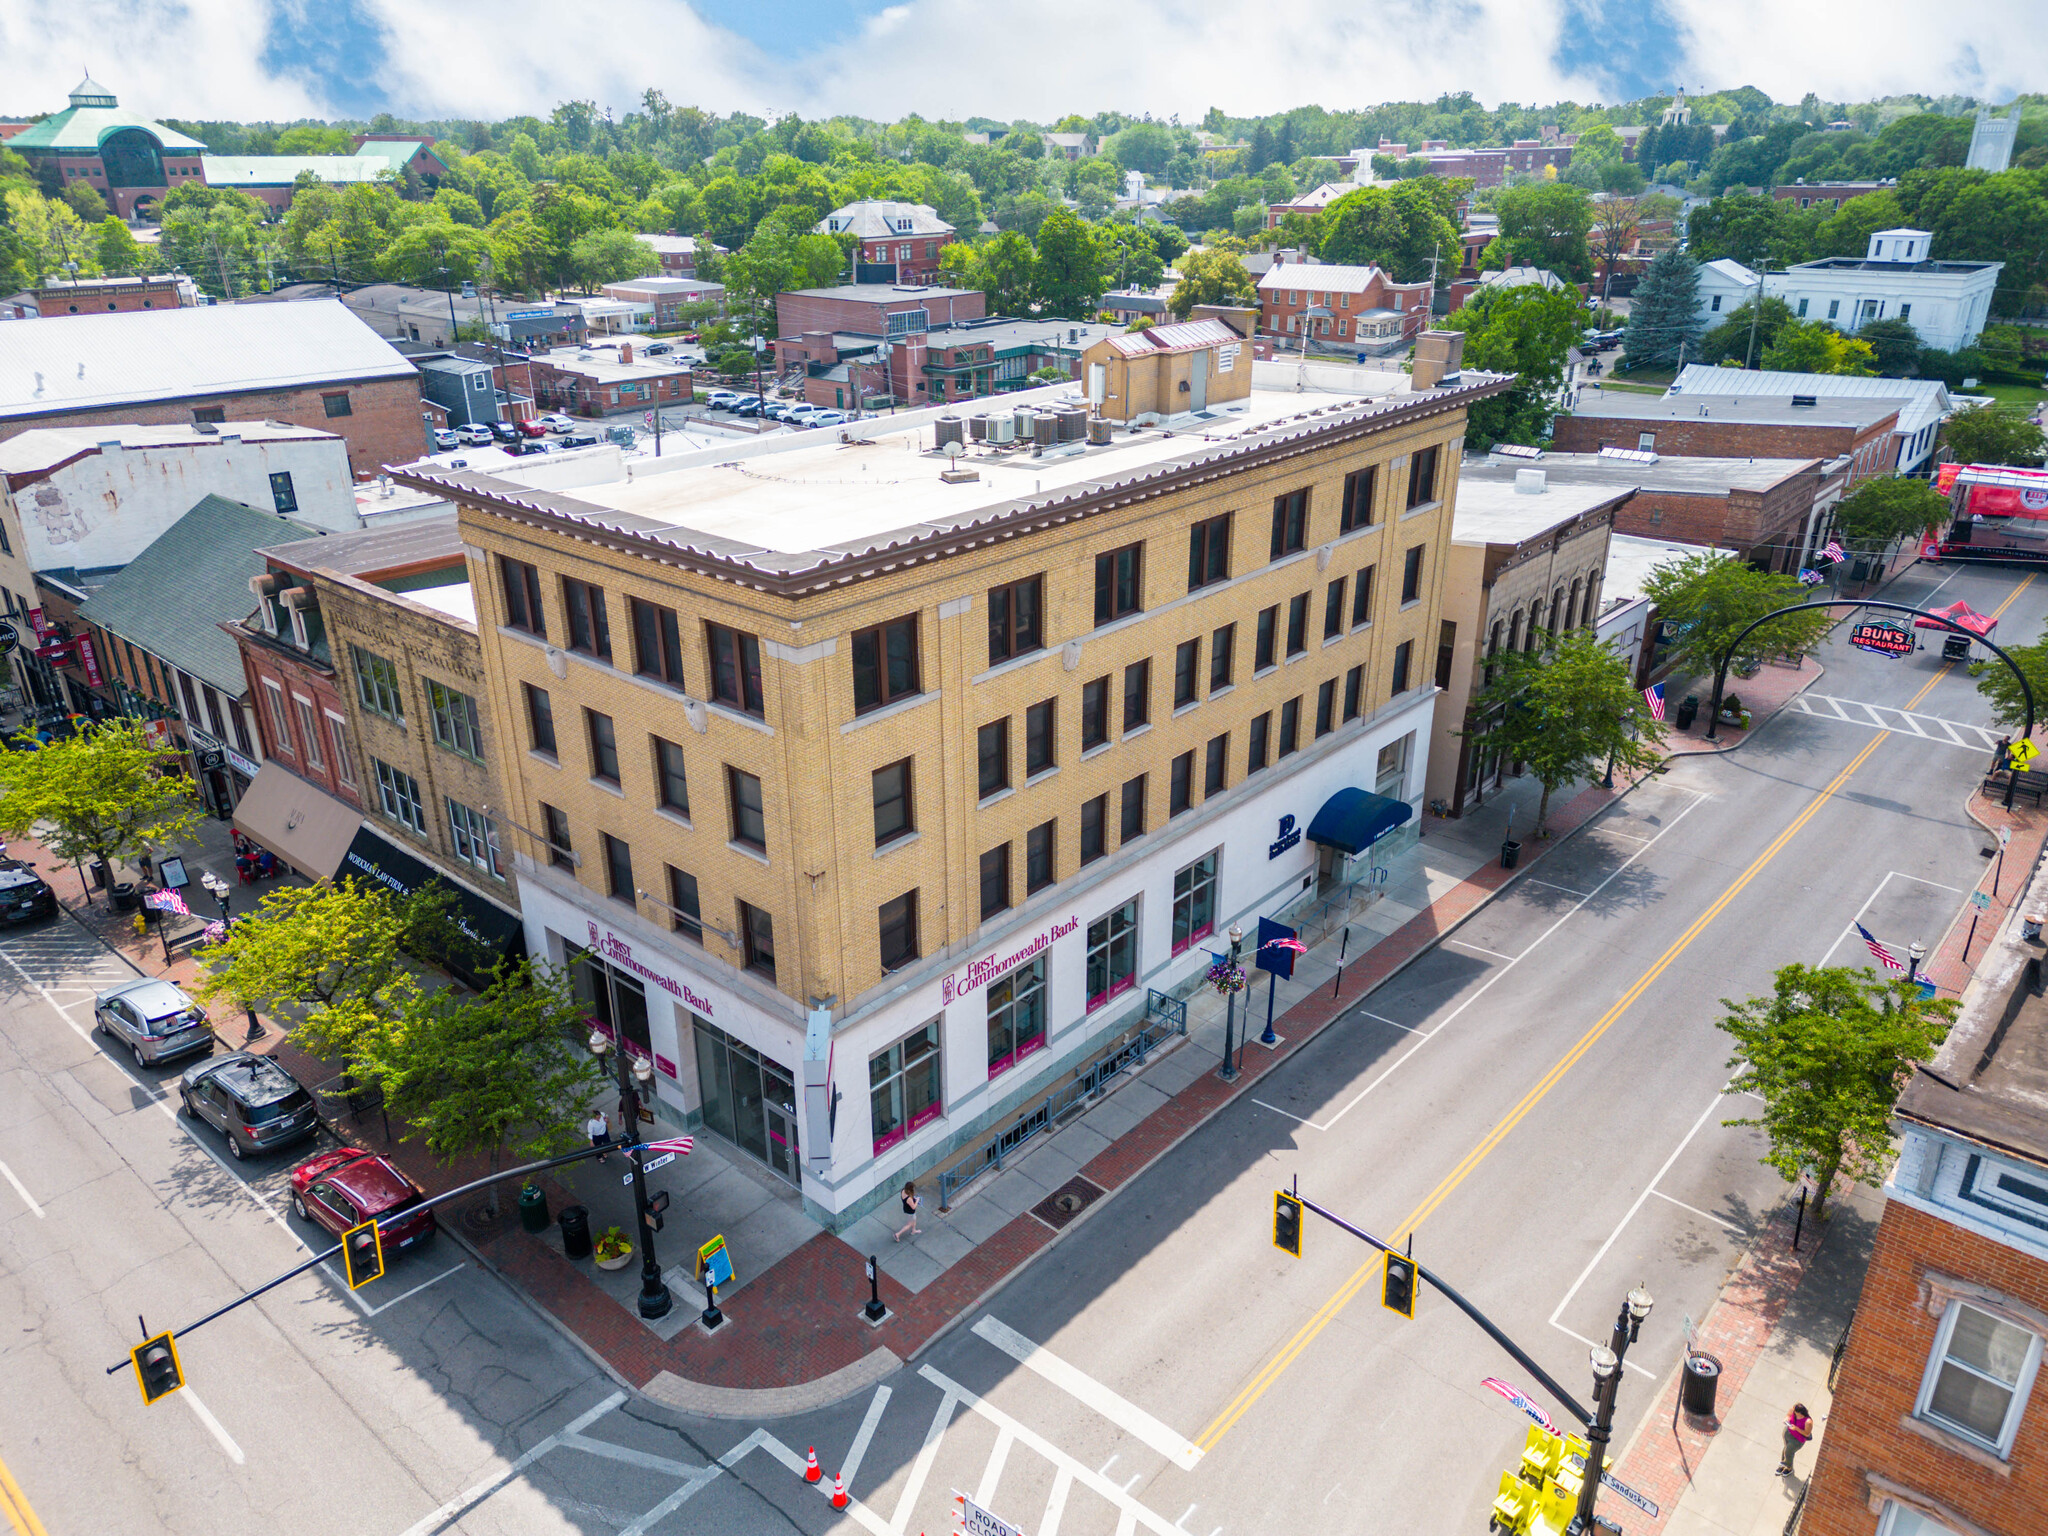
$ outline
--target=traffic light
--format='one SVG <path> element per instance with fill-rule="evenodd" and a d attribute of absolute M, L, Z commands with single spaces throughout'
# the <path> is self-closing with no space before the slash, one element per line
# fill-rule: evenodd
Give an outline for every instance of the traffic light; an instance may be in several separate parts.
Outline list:
<path fill-rule="evenodd" d="M 1302 1204 L 1298 1198 L 1284 1191 L 1275 1191 L 1273 1243 L 1278 1248 L 1297 1258 L 1302 1255 Z"/>
<path fill-rule="evenodd" d="M 352 1290 L 358 1289 L 383 1275 L 384 1267 L 380 1232 L 375 1221 L 369 1221 L 350 1229 L 342 1237 L 343 1253 L 347 1280 Z"/>
<path fill-rule="evenodd" d="M 1410 1319 L 1414 1314 L 1416 1283 L 1416 1266 L 1411 1259 L 1389 1250 L 1384 1255 L 1382 1305 Z"/>
<path fill-rule="evenodd" d="M 149 1405 L 181 1388 L 184 1383 L 172 1333 L 167 1331 L 143 1342 L 130 1352 L 145 1405 Z"/>

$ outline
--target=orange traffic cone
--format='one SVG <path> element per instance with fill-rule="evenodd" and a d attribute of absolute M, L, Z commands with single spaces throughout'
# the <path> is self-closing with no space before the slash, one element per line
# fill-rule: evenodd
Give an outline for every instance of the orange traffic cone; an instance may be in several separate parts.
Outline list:
<path fill-rule="evenodd" d="M 844 1509 L 849 1506 L 850 1500 L 843 1473 L 835 1475 L 834 1485 L 830 1500 L 832 1507 L 836 1509 Z"/>
<path fill-rule="evenodd" d="M 816 1484 L 820 1482 L 822 1477 L 822 1471 L 815 1452 L 815 1447 L 807 1449 L 806 1465 L 804 1472 L 804 1479 L 807 1483 Z"/>

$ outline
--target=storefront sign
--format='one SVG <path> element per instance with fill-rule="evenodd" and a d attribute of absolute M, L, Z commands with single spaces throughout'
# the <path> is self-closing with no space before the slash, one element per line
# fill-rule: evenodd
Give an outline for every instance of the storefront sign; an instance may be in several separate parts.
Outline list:
<path fill-rule="evenodd" d="M 45 619 L 44 610 L 38 607 L 28 609 L 28 619 L 32 629 L 39 639 L 43 636 L 45 628 Z"/>
<path fill-rule="evenodd" d="M 79 660 L 85 671 L 89 684 L 95 687 L 103 686 L 101 670 L 97 659 L 96 648 L 89 637 L 81 637 L 77 642 L 77 651 Z"/>
<path fill-rule="evenodd" d="M 1269 860 L 1277 858 L 1300 843 L 1303 835 L 1302 830 L 1298 827 L 1296 818 L 1292 814 L 1280 817 L 1278 823 L 1278 837 L 1269 846 Z"/>
<path fill-rule="evenodd" d="M 941 984 L 941 1005 L 946 1006 L 998 979 L 1012 969 L 1035 958 L 1061 939 L 1078 931 L 1081 919 L 1074 917 L 1052 924 L 1022 947 L 1006 955 L 989 957 L 973 963 L 960 973 L 943 977 Z"/>
<path fill-rule="evenodd" d="M 676 1063 L 668 1057 L 656 1053 L 654 1057 L 654 1064 L 659 1071 L 672 1079 L 677 1078 L 677 1070 Z"/>
<path fill-rule="evenodd" d="M 19 640 L 18 632 L 11 622 L 0 620 L 0 655 L 5 655 L 15 649 Z"/>
<path fill-rule="evenodd" d="M 1889 621 L 1874 621 L 1860 624 L 1853 629 L 1849 638 L 1853 647 L 1895 659 L 1914 653 L 1918 643 L 1909 629 Z"/>
<path fill-rule="evenodd" d="M 585 920 L 590 950 L 615 966 L 654 984 L 707 1020 L 714 1020 L 716 1016 L 713 1003 L 699 995 L 688 985 L 635 959 L 631 945 L 607 928 L 601 930 L 597 922 Z"/>

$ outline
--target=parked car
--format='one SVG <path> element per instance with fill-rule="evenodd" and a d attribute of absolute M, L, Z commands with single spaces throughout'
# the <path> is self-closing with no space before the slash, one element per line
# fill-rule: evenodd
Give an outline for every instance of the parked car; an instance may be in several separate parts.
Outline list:
<path fill-rule="evenodd" d="M 489 429 L 495 441 L 500 444 L 509 445 L 520 441 L 520 434 L 513 423 L 506 421 L 496 421 L 488 424 Z"/>
<path fill-rule="evenodd" d="M 138 1065 L 146 1068 L 187 1055 L 211 1053 L 214 1039 L 205 1012 L 175 985 L 158 977 L 144 977 L 117 985 L 99 994 L 94 1001 L 95 1028 L 129 1047 Z"/>
<path fill-rule="evenodd" d="M 654 342 L 646 345 L 642 350 L 642 355 L 650 357 L 664 355 L 673 350 L 672 344 L 667 342 Z"/>
<path fill-rule="evenodd" d="M 834 428 L 845 425 L 849 419 L 845 413 L 841 411 L 828 409 L 815 412 L 807 418 L 807 424 L 812 427 L 825 428 Z"/>
<path fill-rule="evenodd" d="M 586 431 L 568 433 L 560 438 L 559 447 L 565 450 L 599 446 L 600 439 L 594 433 Z"/>
<path fill-rule="evenodd" d="M 461 440 L 453 429 L 435 428 L 430 435 L 435 451 L 446 451 L 455 449 L 461 446 Z"/>
<path fill-rule="evenodd" d="M 743 398 L 738 392 L 727 389 L 714 389 L 707 393 L 707 408 L 714 410 L 729 410 Z"/>
<path fill-rule="evenodd" d="M 538 420 L 546 430 L 554 432 L 565 432 L 574 430 L 578 424 L 574 419 L 560 413 L 549 413 L 541 415 Z"/>
<path fill-rule="evenodd" d="M 0 924 L 12 924 L 43 919 L 57 914 L 58 904 L 52 888 L 34 872 L 34 867 L 19 860 L 0 858 Z"/>
<path fill-rule="evenodd" d="M 515 456 L 544 455 L 558 451 L 556 445 L 552 443 L 523 440 L 507 448 L 506 453 Z"/>
<path fill-rule="evenodd" d="M 763 404 L 760 414 L 763 418 L 778 421 L 784 421 L 800 407 L 798 402 L 775 400 Z"/>
<path fill-rule="evenodd" d="M 811 418 L 821 413 L 827 408 L 805 402 L 794 405 L 788 410 L 784 419 L 794 424 L 808 425 Z"/>
<path fill-rule="evenodd" d="M 460 442 L 466 446 L 491 446 L 495 439 L 488 425 L 480 424 L 467 424 L 456 429 L 456 434 Z"/>
<path fill-rule="evenodd" d="M 424 1192 L 395 1168 L 387 1159 L 360 1149 L 345 1147 L 319 1153 L 292 1171 L 290 1202 L 294 1215 L 338 1236 L 367 1220 L 383 1220 L 424 1203 Z M 433 1210 L 424 1209 L 409 1217 L 401 1215 L 380 1227 L 382 1246 L 387 1253 L 412 1247 L 430 1238 L 438 1230 Z"/>
<path fill-rule="evenodd" d="M 536 418 L 535 420 L 521 420 L 514 423 L 515 429 L 522 438 L 537 439 L 546 436 L 548 428 Z"/>
<path fill-rule="evenodd" d="M 237 1052 L 190 1067 L 180 1080 L 181 1106 L 186 1114 L 224 1132 L 230 1153 L 238 1160 L 252 1153 L 265 1153 L 318 1131 L 319 1123 L 312 1096 L 287 1069 L 269 1057 Z"/>
<path fill-rule="evenodd" d="M 759 417 L 765 404 L 758 396 L 748 395 L 742 397 L 740 401 L 732 407 L 733 414 L 743 417 Z"/>

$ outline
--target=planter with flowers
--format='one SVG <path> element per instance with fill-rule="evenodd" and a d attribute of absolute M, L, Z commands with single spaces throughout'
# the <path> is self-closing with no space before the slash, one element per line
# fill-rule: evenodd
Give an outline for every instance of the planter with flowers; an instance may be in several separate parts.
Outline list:
<path fill-rule="evenodd" d="M 1227 997 L 1245 991 L 1247 984 L 1247 978 L 1244 968 L 1231 959 L 1222 959 L 1214 963 L 1205 974 L 1205 982 L 1220 996 Z"/>
<path fill-rule="evenodd" d="M 623 1269 L 633 1260 L 633 1246 L 621 1228 L 615 1225 L 608 1228 L 597 1237 L 594 1244 L 595 1262 L 600 1269 L 611 1271 Z"/>

